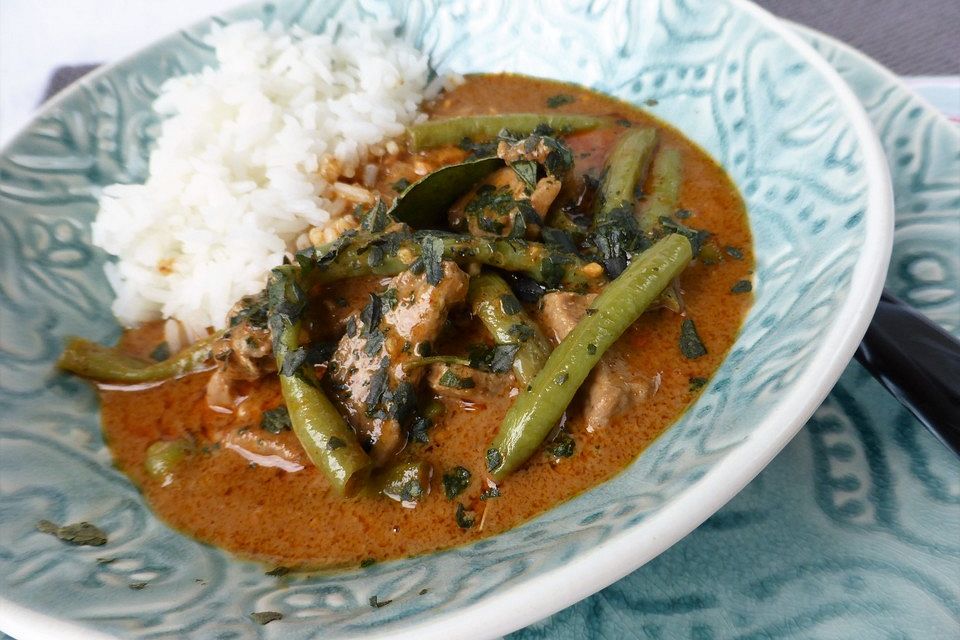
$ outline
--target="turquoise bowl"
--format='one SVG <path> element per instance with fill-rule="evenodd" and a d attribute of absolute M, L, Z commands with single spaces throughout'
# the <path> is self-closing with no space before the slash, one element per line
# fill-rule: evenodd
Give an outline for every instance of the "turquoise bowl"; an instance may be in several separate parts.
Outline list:
<path fill-rule="evenodd" d="M 387 0 L 306 0 L 252 5 L 171 36 L 129 59 L 91 75 L 54 100 L 0 155 L 0 245 L 3 257 L 0 333 L 0 582 L 4 623 L 37 638 L 171 638 L 494 637 L 535 621 L 608 585 L 667 549 L 730 499 L 774 457 L 818 406 L 847 364 L 872 314 L 889 260 L 893 219 L 890 181 L 881 148 L 859 103 L 828 64 L 774 18 L 741 0 L 454 2 Z M 745 197 L 756 240 L 756 302 L 734 347 L 696 404 L 619 476 L 505 534 L 452 550 L 328 576 L 277 578 L 263 575 L 263 568 L 180 535 L 155 519 L 134 487 L 112 465 L 100 433 L 96 396 L 87 385 L 53 370 L 63 337 L 72 333 L 107 342 L 120 334 L 109 310 L 111 295 L 102 271 L 105 256 L 90 245 L 89 228 L 103 184 L 143 180 L 157 121 L 149 106 L 164 78 L 199 69 L 213 58 L 201 38 L 212 23 L 255 17 L 319 31 L 328 19 L 391 14 L 439 69 L 458 71 L 512 71 L 578 82 L 637 104 L 654 99 L 653 113 L 680 128 L 726 167 Z M 109 532 L 108 547 L 69 548 L 33 528 L 43 518 L 58 521 L 92 520 Z M 283 620 L 261 627 L 250 622 L 249 612 L 283 611 Z M 393 601 L 382 609 L 369 606 L 371 596 Z M 145 590 L 128 589 L 133 582 L 148 582 Z"/>

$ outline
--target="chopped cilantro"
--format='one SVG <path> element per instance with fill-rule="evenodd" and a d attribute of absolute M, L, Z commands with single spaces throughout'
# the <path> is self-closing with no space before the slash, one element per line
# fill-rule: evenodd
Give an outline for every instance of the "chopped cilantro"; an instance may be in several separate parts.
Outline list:
<path fill-rule="evenodd" d="M 489 347 L 482 345 L 478 346 L 471 349 L 470 358 L 470 367 L 493 373 L 506 373 L 512 368 L 515 358 L 520 346 L 519 344 L 502 344 Z"/>
<path fill-rule="evenodd" d="M 502 466 L 503 460 L 501 452 L 495 448 L 489 448 L 486 453 L 487 470 L 493 472 Z"/>
<path fill-rule="evenodd" d="M 739 280 L 731 287 L 730 292 L 737 294 L 750 292 L 752 289 L 752 285 L 750 281 L 746 280 Z"/>
<path fill-rule="evenodd" d="M 264 611 L 262 612 L 254 612 L 249 615 L 255 623 L 262 625 L 265 625 L 271 622 L 280 620 L 284 617 L 282 613 L 274 611 Z"/>
<path fill-rule="evenodd" d="M 470 482 L 471 478 L 471 474 L 469 470 L 461 466 L 456 466 L 442 476 L 442 484 L 445 496 L 448 500 L 452 500 L 458 496 L 466 489 Z"/>
<path fill-rule="evenodd" d="M 727 246 L 723 249 L 728 255 L 737 260 L 742 260 L 744 257 L 743 251 L 738 248 L 733 246 Z"/>
<path fill-rule="evenodd" d="M 547 448 L 547 452 L 555 458 L 568 458 L 573 455 L 575 447 L 575 440 L 567 433 L 562 431 L 557 437 Z"/>
<path fill-rule="evenodd" d="M 473 388 L 477 385 L 472 377 L 460 377 L 448 368 L 440 377 L 438 381 L 439 385 L 451 388 L 460 389 L 468 389 Z"/>
<path fill-rule="evenodd" d="M 537 175 L 538 167 L 536 162 L 532 160 L 519 160 L 510 165 L 513 170 L 516 174 L 530 189 L 535 189 L 537 182 Z"/>
<path fill-rule="evenodd" d="M 500 299 L 502 309 L 505 314 L 510 315 L 517 315 L 522 309 L 520 303 L 514 295 L 509 293 L 501 296 Z"/>
<path fill-rule="evenodd" d="M 291 422 L 288 410 L 284 404 L 275 408 L 263 412 L 261 419 L 260 428 L 270 433 L 278 434 L 285 430 L 291 429 Z"/>
<path fill-rule="evenodd" d="M 385 205 L 382 200 L 378 200 L 374 206 L 364 215 L 361 221 L 361 228 L 365 231 L 373 233 L 381 233 L 392 221 Z"/>
<path fill-rule="evenodd" d="M 443 276 L 443 268 L 442 264 L 444 245 L 442 238 L 430 235 L 426 235 L 420 240 L 421 250 L 421 258 L 423 263 L 427 281 L 432 285 L 438 285 Z"/>
<path fill-rule="evenodd" d="M 106 534 L 92 523 L 82 522 L 63 526 L 59 526 L 49 520 L 40 520 L 36 526 L 37 530 L 43 533 L 53 535 L 62 541 L 77 546 L 101 546 L 107 543 L 108 539 Z"/>
<path fill-rule="evenodd" d="M 164 361 L 170 357 L 171 353 L 168 343 L 165 340 L 152 350 L 149 357 L 155 361 Z"/>
<path fill-rule="evenodd" d="M 475 523 L 475 516 L 473 516 L 471 511 L 466 510 L 462 503 L 458 503 L 455 514 L 457 525 L 462 529 L 470 529 Z"/>
<path fill-rule="evenodd" d="M 681 351 L 684 357 L 688 359 L 696 359 L 708 353 L 697 331 L 693 320 L 689 318 L 685 318 L 681 324 L 680 342 L 679 342 Z"/>
<path fill-rule="evenodd" d="M 692 392 L 698 391 L 706 385 L 708 381 L 707 378 L 701 377 L 691 377 L 689 380 L 689 390 Z"/>
<path fill-rule="evenodd" d="M 574 97 L 568 94 L 556 94 L 547 98 L 546 103 L 548 108 L 554 109 L 566 104 L 569 104 L 575 101 Z"/>
<path fill-rule="evenodd" d="M 494 485 L 481 493 L 480 498 L 483 502 L 484 501 L 502 496 L 498 487 Z"/>

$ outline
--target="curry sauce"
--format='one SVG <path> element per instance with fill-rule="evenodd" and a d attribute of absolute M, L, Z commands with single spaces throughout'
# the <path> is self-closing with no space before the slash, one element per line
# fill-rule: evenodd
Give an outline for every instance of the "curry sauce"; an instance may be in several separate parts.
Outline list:
<path fill-rule="evenodd" d="M 630 105 L 575 86 L 511 75 L 480 75 L 441 95 L 429 109 L 430 116 L 543 111 L 609 115 L 618 125 L 564 137 L 575 157 L 575 172 L 599 178 L 610 149 L 621 132 L 636 125 L 658 128 L 661 148 L 675 148 L 682 156 L 683 178 L 679 201 L 686 226 L 709 231 L 715 257 L 693 261 L 680 278 L 685 314 L 661 308 L 647 311 L 617 343 L 632 367 L 657 377 L 658 385 L 653 395 L 599 428 L 587 429 L 580 394 L 566 414 L 565 427 L 575 444 L 569 457 L 558 457 L 543 450 L 498 485 L 499 496 L 480 500 L 487 489 L 485 451 L 518 390 L 476 401 L 447 397 L 434 399 L 443 408 L 429 430 L 429 442 L 405 445 L 434 469 L 429 493 L 412 509 L 369 492 L 346 500 L 333 491 L 323 474 L 310 463 L 292 432 L 269 433 L 260 427 L 263 412 L 283 403 L 276 374 L 245 384 L 233 411 L 211 408 L 205 399 L 209 371 L 138 387 L 100 386 L 104 431 L 118 467 L 138 485 L 158 516 L 180 531 L 248 558 L 290 567 L 327 568 L 413 556 L 469 542 L 508 530 L 608 479 L 626 467 L 695 400 L 705 380 L 716 370 L 736 337 L 753 296 L 734 285 L 751 277 L 753 266 L 750 232 L 742 199 L 724 170 L 679 132 Z M 468 152 L 451 147 L 384 160 L 377 186 L 386 198 L 396 196 L 392 185 L 420 163 L 432 167 L 462 160 Z M 145 471 L 146 450 L 154 442 L 179 438 L 190 433 L 198 449 L 166 476 L 156 477 Z M 439 352 L 485 341 L 484 329 L 477 320 L 454 312 L 449 319 L 452 329 L 434 346 Z M 323 298 L 343 300 L 348 307 L 383 285 L 382 278 L 364 277 L 330 286 Z M 152 324 L 126 333 L 120 346 L 132 354 L 147 355 L 163 340 L 160 325 Z M 707 355 L 687 360 L 678 346 L 683 317 L 694 318 Z M 471 480 L 465 491 L 452 501 L 444 495 L 441 476 L 458 465 L 471 470 Z M 475 517 L 474 526 L 462 528 L 455 514 L 460 504 Z"/>

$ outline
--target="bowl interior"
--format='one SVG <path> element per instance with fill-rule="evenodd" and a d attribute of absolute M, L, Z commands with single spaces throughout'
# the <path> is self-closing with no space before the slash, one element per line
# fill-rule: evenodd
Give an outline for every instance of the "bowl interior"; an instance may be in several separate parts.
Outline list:
<path fill-rule="evenodd" d="M 213 61 L 201 39 L 210 22 L 168 38 L 127 61 L 87 79 L 52 104 L 3 152 L 0 242 L 4 259 L 0 305 L 0 407 L 3 411 L 0 512 L 0 582 L 7 597 L 30 608 L 131 637 L 207 637 L 213 630 L 236 629 L 236 637 L 255 636 L 246 614 L 266 609 L 286 612 L 282 637 L 309 637 L 407 629 L 522 586 L 624 534 L 639 531 L 664 507 L 762 430 L 791 432 L 806 415 L 771 422 L 812 397 L 805 383 L 825 351 L 841 349 L 837 327 L 859 321 L 850 313 L 850 293 L 884 274 L 864 274 L 866 238 L 886 224 L 870 198 L 870 189 L 884 188 L 870 168 L 854 115 L 811 60 L 752 10 L 734 2 L 520 2 L 447 3 L 374 0 L 340 3 L 319 0 L 245 6 L 222 20 L 256 17 L 318 30 L 332 17 L 348 20 L 371 15 L 397 17 L 406 36 L 429 52 L 436 68 L 454 71 L 512 71 L 581 83 L 637 104 L 656 99 L 651 111 L 681 129 L 727 168 L 747 202 L 757 257 L 756 302 L 733 349 L 699 400 L 674 426 L 616 478 L 506 534 L 462 548 L 327 577 L 297 578 L 281 584 L 261 568 L 176 534 L 155 520 L 127 480 L 113 468 L 100 434 L 96 398 L 85 384 L 52 371 L 64 335 L 78 334 L 99 340 L 113 340 L 120 331 L 109 312 L 110 292 L 102 272 L 103 255 L 88 243 L 99 188 L 108 183 L 143 180 L 157 122 L 149 107 L 163 79 Z M 58 521 L 91 520 L 110 532 L 110 545 L 101 549 L 65 547 L 32 529 L 41 517 Z M 502 630 L 531 619 L 529 614 L 507 609 Z M 380 610 L 368 606 L 372 595 L 394 601 Z M 129 582 L 150 581 L 147 591 L 130 591 Z M 117 558 L 109 564 L 96 564 L 96 557 Z"/>

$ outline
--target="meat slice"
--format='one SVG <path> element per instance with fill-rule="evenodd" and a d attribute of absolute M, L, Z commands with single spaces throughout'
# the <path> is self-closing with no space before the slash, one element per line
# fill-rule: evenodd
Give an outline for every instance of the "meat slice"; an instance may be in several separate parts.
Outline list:
<path fill-rule="evenodd" d="M 442 277 L 437 285 L 428 284 L 425 273 L 418 274 L 408 271 L 393 278 L 383 293 L 373 296 L 364 310 L 351 316 L 347 323 L 347 332 L 339 342 L 331 359 L 328 380 L 335 396 L 350 418 L 351 422 L 369 446 L 375 464 L 383 464 L 405 444 L 404 422 L 414 408 L 414 388 L 424 373 L 422 366 L 405 371 L 404 364 L 423 350 L 423 345 L 436 339 L 444 324 L 448 310 L 466 298 L 468 277 L 455 263 L 444 261 Z"/>
<path fill-rule="evenodd" d="M 524 216 L 524 236 L 530 238 L 536 237 L 538 218 L 542 221 L 561 189 L 561 180 L 551 175 L 538 180 L 532 189 L 508 166 L 494 172 L 455 203 L 448 213 L 451 227 L 458 228 L 466 227 L 473 236 L 510 236 L 513 232 L 519 216 Z"/>
<path fill-rule="evenodd" d="M 427 378 L 427 384 L 437 395 L 457 398 L 469 401 L 481 401 L 488 398 L 504 395 L 509 391 L 511 376 L 482 371 L 458 364 L 436 364 L 431 366 Z"/>
<path fill-rule="evenodd" d="M 586 380 L 583 388 L 584 414 L 589 432 L 608 424 L 611 419 L 651 396 L 659 386 L 659 376 L 647 376 L 635 371 L 630 365 L 619 344 L 614 344 L 604 355 Z M 539 318 L 547 334 L 558 342 L 565 338 L 583 316 L 597 295 L 593 294 L 584 295 L 565 292 L 550 292 L 543 297 Z"/>
<path fill-rule="evenodd" d="M 253 381 L 277 370 L 273 355 L 270 332 L 266 323 L 266 305 L 263 296 L 248 296 L 241 299 L 228 314 L 229 329 L 212 346 L 212 356 L 218 367 L 207 384 L 207 401 L 210 406 L 231 409 L 235 402 L 235 383 L 239 381 Z"/>

